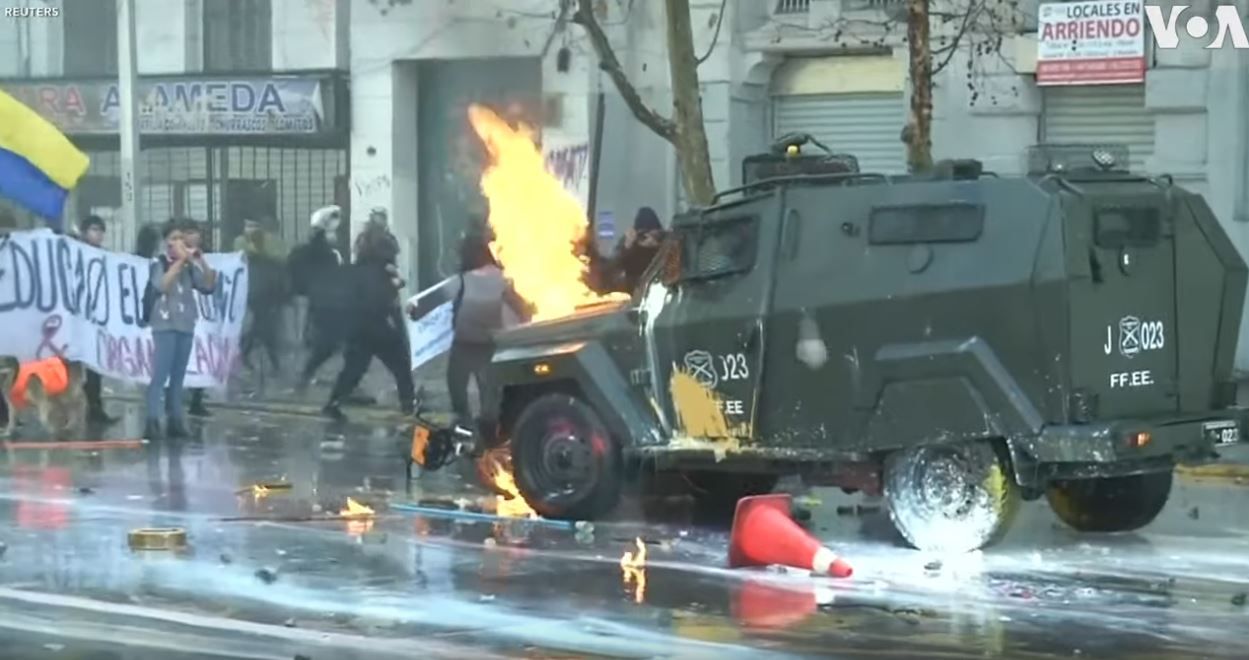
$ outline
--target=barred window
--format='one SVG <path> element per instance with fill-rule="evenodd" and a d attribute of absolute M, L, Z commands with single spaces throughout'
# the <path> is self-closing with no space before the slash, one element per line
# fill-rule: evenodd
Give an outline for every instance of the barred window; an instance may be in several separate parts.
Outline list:
<path fill-rule="evenodd" d="M 757 218 L 747 217 L 711 222 L 683 231 L 682 247 L 683 251 L 682 279 L 699 279 L 749 271 L 755 265 L 758 227 Z"/>
<path fill-rule="evenodd" d="M 272 20 L 270 0 L 203 0 L 203 22 L 204 70 L 208 72 L 265 71 L 272 68 Z"/>
<path fill-rule="evenodd" d="M 118 19 L 115 0 L 76 0 L 71 3 L 66 3 L 62 11 L 64 36 L 63 41 L 63 73 L 68 77 L 116 76 L 118 71 Z"/>
<path fill-rule="evenodd" d="M 925 204 L 874 207 L 871 213 L 869 228 L 869 243 L 882 245 L 945 242 L 971 242 L 977 240 L 983 231 L 984 217 L 984 207 L 979 204 L 961 203 Z"/>

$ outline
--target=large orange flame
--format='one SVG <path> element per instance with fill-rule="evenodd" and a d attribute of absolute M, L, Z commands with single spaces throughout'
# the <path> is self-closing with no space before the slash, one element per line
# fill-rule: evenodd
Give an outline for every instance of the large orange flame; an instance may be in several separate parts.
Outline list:
<path fill-rule="evenodd" d="M 539 518 L 537 514 L 528 504 L 520 494 L 513 475 L 509 467 L 501 460 L 496 452 L 488 452 L 481 458 L 483 469 L 482 474 L 500 491 L 509 495 L 496 495 L 496 516 L 512 518 Z"/>
<path fill-rule="evenodd" d="M 518 294 L 536 308 L 533 317 L 535 321 L 570 315 L 580 306 L 627 299 L 623 294 L 598 295 L 585 284 L 584 278 L 588 271 L 588 260 L 583 253 L 587 227 L 586 214 L 579 201 L 557 178 L 547 171 L 541 151 L 535 142 L 533 130 L 524 125 L 514 128 L 490 109 L 473 104 L 468 110 L 470 123 L 486 147 L 490 161 L 482 175 L 480 187 L 489 204 L 489 223 L 496 237 L 491 247 Z"/>

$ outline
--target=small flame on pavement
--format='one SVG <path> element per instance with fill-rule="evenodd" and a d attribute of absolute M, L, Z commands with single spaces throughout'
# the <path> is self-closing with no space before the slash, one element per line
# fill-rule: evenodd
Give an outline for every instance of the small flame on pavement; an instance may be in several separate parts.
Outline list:
<path fill-rule="evenodd" d="M 271 491 L 263 485 L 259 484 L 254 484 L 251 489 L 252 495 L 254 499 L 258 500 L 268 496 Z"/>
<path fill-rule="evenodd" d="M 637 552 L 625 551 L 621 558 L 620 563 L 623 583 L 627 588 L 632 582 L 635 586 L 635 602 L 640 604 L 644 601 L 646 585 L 646 575 L 645 571 L 647 550 L 643 540 L 639 537 L 635 539 Z"/>
<path fill-rule="evenodd" d="M 482 457 L 483 469 L 480 473 L 488 479 L 497 491 L 508 494 L 496 496 L 496 515 L 501 517 L 514 518 L 538 518 L 537 513 L 531 508 L 520 494 L 515 482 L 514 476 L 509 468 L 499 457 L 496 453 L 492 452 Z"/>
<path fill-rule="evenodd" d="M 344 508 L 339 511 L 339 516 L 348 520 L 348 532 L 355 536 L 360 536 L 370 531 L 373 527 L 375 512 L 372 508 L 361 504 L 348 497 Z"/>

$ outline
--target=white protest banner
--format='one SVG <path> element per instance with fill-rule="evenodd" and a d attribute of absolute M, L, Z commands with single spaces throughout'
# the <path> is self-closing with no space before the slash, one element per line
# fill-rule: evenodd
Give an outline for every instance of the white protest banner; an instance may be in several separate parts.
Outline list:
<path fill-rule="evenodd" d="M 408 307 L 415 307 L 416 320 L 412 320 L 411 315 L 407 316 L 406 328 L 409 340 L 411 367 L 413 371 L 449 349 L 453 338 L 452 317 L 453 300 L 447 295 L 452 278 L 448 278 L 435 285 L 419 293 L 408 301 Z"/>
<path fill-rule="evenodd" d="M 1136 0 L 1091 0 L 1082 2 L 1048 3 L 1039 6 L 1038 17 L 1037 84 L 1043 86 L 1139 83 L 1144 81 L 1146 71 L 1143 3 Z"/>
<path fill-rule="evenodd" d="M 149 382 L 153 360 L 151 332 L 141 320 L 141 306 L 152 262 L 139 257 L 102 250 L 45 229 L 0 235 L 0 354 L 25 361 L 58 355 L 82 363 L 106 377 L 139 383 Z M 211 297 L 196 293 L 199 315 L 186 381 L 188 388 L 224 388 L 238 359 L 239 338 L 246 308 L 248 280 L 247 265 L 241 253 L 205 255 L 209 264 L 218 274 L 218 285 Z"/>

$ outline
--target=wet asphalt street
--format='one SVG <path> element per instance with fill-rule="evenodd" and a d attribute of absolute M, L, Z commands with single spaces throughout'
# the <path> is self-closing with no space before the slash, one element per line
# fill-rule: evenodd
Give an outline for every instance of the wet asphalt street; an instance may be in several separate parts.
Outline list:
<path fill-rule="evenodd" d="M 387 511 L 388 504 L 449 496 L 494 503 L 452 472 L 424 476 L 406 493 L 401 454 L 407 429 L 330 428 L 316 419 L 221 413 L 189 442 L 127 450 L 0 451 L 0 658 L 454 658 L 679 657 L 1118 658 L 1245 657 L 1249 629 L 1249 484 L 1181 480 L 1163 517 L 1139 534 L 1081 536 L 1060 526 L 1042 503 L 1028 504 L 1005 543 L 983 554 L 938 558 L 898 547 L 880 514 L 849 515 L 838 508 L 855 500 L 830 496 L 814 512 L 814 529 L 855 564 L 850 580 L 817 580 L 794 573 L 724 570 L 726 534 L 682 519 L 681 506 L 665 506 L 664 521 L 644 521 L 638 503 L 625 504 L 616 521 L 596 524 L 591 534 L 523 524 L 460 523 Z M 186 528 L 189 546 L 180 553 L 131 551 L 126 533 L 136 527 Z M 647 567 L 626 581 L 618 560 L 639 535 L 648 542 Z M 332 519 L 348 497 L 378 510 L 373 522 Z M 290 490 L 246 491 L 257 482 L 289 482 Z"/>

